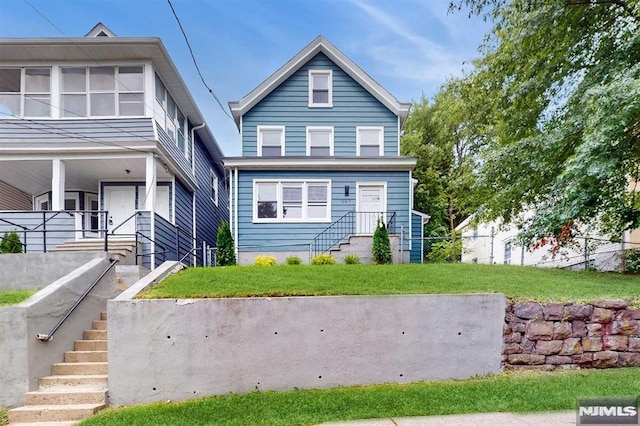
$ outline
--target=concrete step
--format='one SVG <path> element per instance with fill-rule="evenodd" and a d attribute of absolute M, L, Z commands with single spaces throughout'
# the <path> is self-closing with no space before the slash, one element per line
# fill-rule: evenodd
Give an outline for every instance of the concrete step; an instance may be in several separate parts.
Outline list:
<path fill-rule="evenodd" d="M 95 340 L 76 340 L 74 346 L 75 351 L 107 351 L 107 339 L 97 339 Z"/>
<path fill-rule="evenodd" d="M 102 350 L 100 351 L 71 351 L 65 352 L 64 357 L 64 362 L 68 362 L 72 363 L 79 362 L 107 362 L 108 358 L 107 357 L 108 354 L 106 350 Z"/>
<path fill-rule="evenodd" d="M 101 318 L 99 319 L 106 321 L 107 319 L 107 312 L 103 311 L 102 313 L 101 311 Z"/>
<path fill-rule="evenodd" d="M 57 363 L 52 365 L 52 375 L 88 375 L 107 374 L 108 370 L 108 362 L 65 362 L 63 363 Z"/>
<path fill-rule="evenodd" d="M 107 404 L 107 389 L 96 390 L 90 389 L 63 389 L 51 388 L 53 389 L 35 391 L 26 393 L 24 405 L 59 405 L 82 404 Z"/>
<path fill-rule="evenodd" d="M 76 404 L 72 405 L 34 405 L 15 408 L 8 411 L 8 418 L 10 423 L 31 422 L 35 422 L 44 421 L 48 422 L 55 421 L 67 421 L 80 420 L 92 415 L 107 405 L 104 404 Z"/>
<path fill-rule="evenodd" d="M 107 321 L 105 320 L 94 320 L 92 323 L 92 329 L 95 330 L 107 330 Z"/>
<path fill-rule="evenodd" d="M 105 330 L 85 330 L 83 334 L 83 339 L 86 340 L 107 340 L 107 331 Z"/>
<path fill-rule="evenodd" d="M 69 388 L 81 386 L 84 389 L 107 389 L 107 374 L 96 374 L 94 375 L 57 375 L 41 377 L 39 381 L 40 390 L 49 389 L 54 387 L 57 389 Z"/>

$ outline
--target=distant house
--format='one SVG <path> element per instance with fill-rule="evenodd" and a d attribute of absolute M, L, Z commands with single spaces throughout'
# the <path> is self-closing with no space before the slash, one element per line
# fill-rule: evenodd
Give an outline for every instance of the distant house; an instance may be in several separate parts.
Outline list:
<path fill-rule="evenodd" d="M 241 263 L 251 263 L 258 254 L 273 254 L 281 261 L 294 254 L 306 260 L 319 253 L 330 253 L 339 259 L 347 253 L 357 253 L 364 261 L 371 260 L 371 237 L 379 220 L 385 223 L 393 237 L 395 262 L 407 261 L 412 249 L 420 257 L 420 241 L 412 242 L 410 236 L 421 236 L 423 215 L 412 211 L 414 185 L 411 175 L 417 159 L 400 155 L 400 129 L 409 112 L 410 104 L 401 103 L 326 39 L 320 35 L 241 100 L 229 104 L 241 134 L 242 157 L 225 157 L 224 164 L 230 175 L 230 223 Z"/>
<path fill-rule="evenodd" d="M 203 246 L 214 246 L 218 222 L 228 218 L 228 198 L 222 165 L 222 152 L 160 39 L 116 37 L 105 25 L 97 24 L 84 38 L 0 39 L 0 210 L 0 236 L 7 231 L 17 230 L 28 251 L 47 251 L 68 240 L 102 239 L 107 234 L 133 238 L 140 247 L 136 260 L 152 268 L 163 260 L 185 258 L 202 264 Z"/>
<path fill-rule="evenodd" d="M 563 248 L 558 253 L 552 254 L 550 243 L 536 248 L 527 248 L 518 238 L 519 231 L 514 224 L 505 225 L 497 221 L 486 223 L 473 224 L 473 217 L 469 217 L 455 229 L 461 233 L 463 250 L 461 261 L 465 263 L 496 264 L 507 264 L 525 266 L 553 267 L 578 270 L 593 269 L 608 271 L 622 271 L 624 262 L 624 254 L 627 249 L 640 249 L 640 240 L 636 232 L 625 232 L 620 241 L 610 241 L 596 233 L 583 231 L 583 235 L 576 237 L 571 245 Z"/>

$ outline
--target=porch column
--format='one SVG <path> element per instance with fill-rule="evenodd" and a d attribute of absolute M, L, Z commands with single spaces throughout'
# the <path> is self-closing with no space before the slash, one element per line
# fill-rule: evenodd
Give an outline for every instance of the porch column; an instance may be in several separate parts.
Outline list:
<path fill-rule="evenodd" d="M 144 210 L 153 211 L 155 210 L 156 192 L 156 161 L 154 156 L 150 154 L 146 158 L 146 172 L 145 191 Z"/>
<path fill-rule="evenodd" d="M 52 201 L 51 210 L 56 211 L 64 210 L 65 200 L 65 162 L 59 159 L 54 159 L 52 162 Z"/>

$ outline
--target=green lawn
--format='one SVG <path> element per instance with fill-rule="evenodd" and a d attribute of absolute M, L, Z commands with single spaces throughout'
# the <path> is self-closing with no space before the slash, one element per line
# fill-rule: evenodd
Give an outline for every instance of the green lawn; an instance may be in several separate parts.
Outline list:
<path fill-rule="evenodd" d="M 0 290 L 0 306 L 5 306 L 17 304 L 25 300 L 35 293 L 35 291 L 25 290 L 6 290 L 4 291 Z"/>
<path fill-rule="evenodd" d="M 299 390 L 287 392 L 258 392 L 242 395 L 227 395 L 193 400 L 181 403 L 163 403 L 108 410 L 83 422 L 84 426 L 141 425 L 308 425 L 327 421 L 490 412 L 525 412 L 574 410 L 578 397 L 634 396 L 639 394 L 640 367 L 604 370 L 586 370 L 549 373 L 507 373 L 474 379 L 401 385 L 393 384 L 320 390 Z"/>
<path fill-rule="evenodd" d="M 0 425 L 4 425 L 8 423 L 7 412 L 7 410 L 5 409 L 0 408 Z"/>
<path fill-rule="evenodd" d="M 640 276 L 623 274 L 560 270 L 556 269 L 497 265 L 443 264 L 426 264 L 422 265 L 334 265 L 312 266 L 305 265 L 291 266 L 284 265 L 267 267 L 245 266 L 206 268 L 190 268 L 172 276 L 139 297 L 146 298 L 256 297 L 261 296 L 323 295 L 436 294 L 498 292 L 515 299 L 549 301 L 587 301 L 601 299 L 623 299 L 640 303 Z"/>

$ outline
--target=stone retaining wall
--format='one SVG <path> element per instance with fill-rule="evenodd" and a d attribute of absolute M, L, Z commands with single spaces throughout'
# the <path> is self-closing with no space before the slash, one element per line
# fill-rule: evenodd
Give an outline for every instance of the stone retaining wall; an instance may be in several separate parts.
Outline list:
<path fill-rule="evenodd" d="M 640 366 L 640 334 L 639 329 L 640 309 L 630 309 L 626 301 L 597 301 L 582 305 L 577 304 L 524 302 L 507 304 L 503 337 L 503 363 L 505 368 L 553 369 L 558 368 L 605 368 L 631 366 Z"/>

